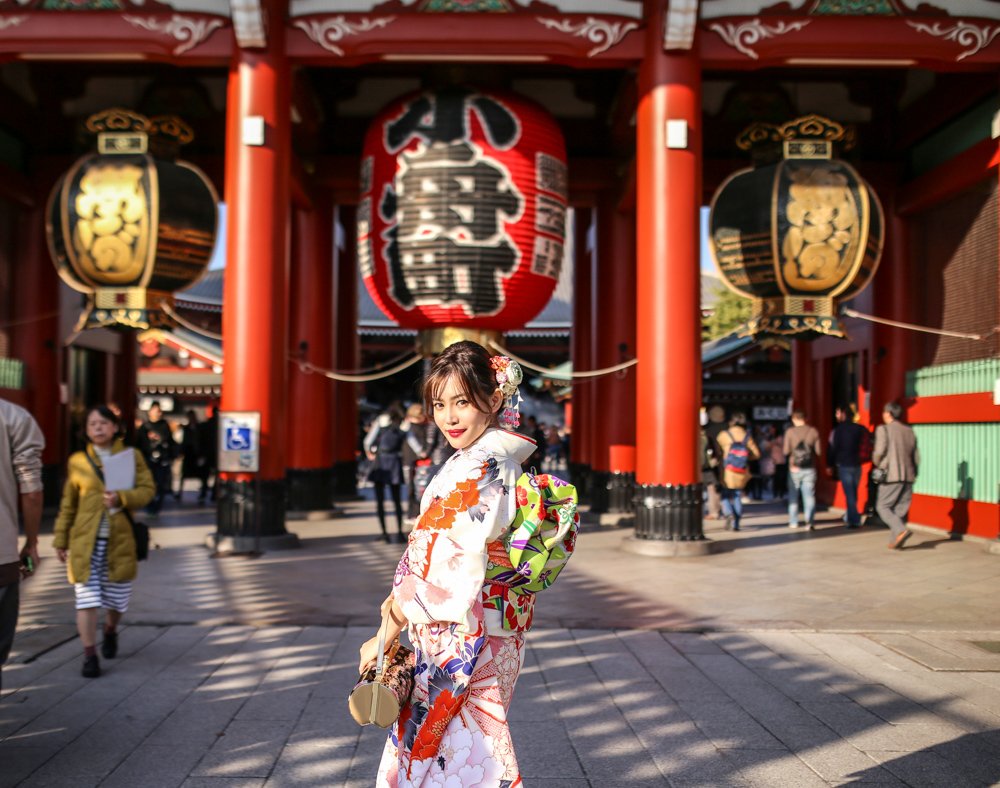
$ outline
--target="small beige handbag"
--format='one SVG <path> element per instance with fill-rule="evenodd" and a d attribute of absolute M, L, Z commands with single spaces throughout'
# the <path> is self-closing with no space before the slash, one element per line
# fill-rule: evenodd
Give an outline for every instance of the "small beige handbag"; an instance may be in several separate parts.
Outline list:
<path fill-rule="evenodd" d="M 386 652 L 385 645 L 388 618 L 384 618 L 379 631 L 378 656 L 377 663 L 362 674 L 349 696 L 349 709 L 354 720 L 362 726 L 372 724 L 382 728 L 390 728 L 397 719 L 403 707 L 408 701 L 413 688 L 415 660 L 413 652 L 400 644 L 397 638 Z"/>

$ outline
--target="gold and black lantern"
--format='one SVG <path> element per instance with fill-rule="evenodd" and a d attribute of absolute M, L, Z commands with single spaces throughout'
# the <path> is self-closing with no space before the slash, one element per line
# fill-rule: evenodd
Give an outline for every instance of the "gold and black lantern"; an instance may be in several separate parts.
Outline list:
<path fill-rule="evenodd" d="M 148 118 L 128 110 L 112 109 L 89 117 L 85 128 L 96 135 L 98 152 L 79 159 L 55 186 L 49 200 L 47 231 L 50 253 L 62 279 L 71 287 L 90 296 L 89 307 L 79 327 L 119 326 L 144 329 L 169 323 L 163 310 L 172 307 L 173 293 L 194 283 L 205 272 L 213 250 L 217 231 L 217 194 L 207 177 L 193 165 L 175 159 L 178 147 L 194 138 L 190 128 L 175 117 Z"/>
<path fill-rule="evenodd" d="M 834 157 L 834 144 L 849 145 L 853 139 L 846 128 L 821 116 L 809 115 L 779 126 L 755 123 L 742 133 L 737 144 L 752 153 L 756 166 L 732 174 L 713 196 L 710 217 L 710 248 L 716 265 L 727 287 L 753 300 L 753 313 L 743 335 L 779 336 L 809 339 L 823 335 L 846 336 L 836 306 L 861 292 L 876 272 L 882 250 L 884 226 L 881 206 L 874 191 L 849 164 Z"/>

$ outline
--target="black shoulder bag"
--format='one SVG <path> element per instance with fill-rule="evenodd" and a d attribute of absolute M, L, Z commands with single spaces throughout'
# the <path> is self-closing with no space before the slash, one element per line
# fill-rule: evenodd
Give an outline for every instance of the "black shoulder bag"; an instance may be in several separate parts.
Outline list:
<path fill-rule="evenodd" d="M 143 523 L 136 522 L 128 508 L 123 505 L 121 509 L 131 527 L 136 548 L 137 561 L 143 561 L 148 558 L 150 537 L 148 526 Z M 88 452 L 84 449 L 84 453 L 100 480 L 104 483 L 104 477 L 102 469 L 93 460 Z"/>

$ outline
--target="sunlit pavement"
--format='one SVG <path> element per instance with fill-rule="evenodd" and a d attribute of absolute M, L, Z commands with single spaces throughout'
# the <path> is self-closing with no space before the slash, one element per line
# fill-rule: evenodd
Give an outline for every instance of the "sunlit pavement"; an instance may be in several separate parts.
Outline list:
<path fill-rule="evenodd" d="M 903 551 L 888 551 L 886 530 L 846 531 L 835 513 L 824 514 L 817 531 L 789 530 L 777 504 L 750 505 L 741 533 L 724 532 L 720 521 L 706 521 L 706 532 L 722 549 L 709 557 L 670 560 L 640 557 L 617 550 L 631 530 L 587 525 L 572 563 L 554 587 L 543 593 L 510 716 L 526 786 L 796 786 L 849 785 L 974 786 L 1000 784 L 1000 654 L 987 647 L 1000 644 L 1000 559 L 977 544 L 917 532 Z M 80 678 L 81 651 L 73 629 L 72 593 L 46 539 L 40 575 L 23 586 L 21 629 L 4 675 L 0 711 L 0 786 L 371 786 L 385 733 L 357 727 L 346 712 L 346 697 L 355 680 L 357 647 L 372 632 L 401 547 L 380 542 L 370 501 L 347 502 L 342 519 L 288 524 L 302 540 L 302 550 L 213 559 L 203 546 L 214 512 L 190 503 L 165 511 L 152 532 L 158 548 L 142 567 L 117 660 L 101 660 L 105 675 L 94 681 Z"/>

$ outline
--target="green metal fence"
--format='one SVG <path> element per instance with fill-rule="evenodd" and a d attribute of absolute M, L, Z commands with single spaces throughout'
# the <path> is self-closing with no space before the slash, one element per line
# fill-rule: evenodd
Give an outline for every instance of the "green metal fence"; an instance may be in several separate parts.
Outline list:
<path fill-rule="evenodd" d="M 1000 377 L 1000 358 L 993 358 L 928 367 L 909 372 L 907 376 L 907 397 L 924 397 L 984 392 L 993 392 L 996 380 Z"/>
<path fill-rule="evenodd" d="M 24 365 L 21 361 L 10 358 L 0 358 L 0 389 L 14 389 L 19 390 L 24 388 Z"/>
<path fill-rule="evenodd" d="M 914 425 L 922 462 L 914 491 L 921 494 L 994 503 L 1000 502 L 1000 422 L 987 423 L 943 423 Z M 907 394 L 911 397 L 925 397 L 992 392 L 1000 375 L 1000 359 L 984 359 L 924 368 L 909 372 L 907 378 Z"/>
<path fill-rule="evenodd" d="M 1000 423 L 973 423 L 969 424 L 919 424 L 914 426 L 921 458 L 918 478 L 914 486 L 914 492 L 928 495 L 997 503 L 1000 486 Z"/>

